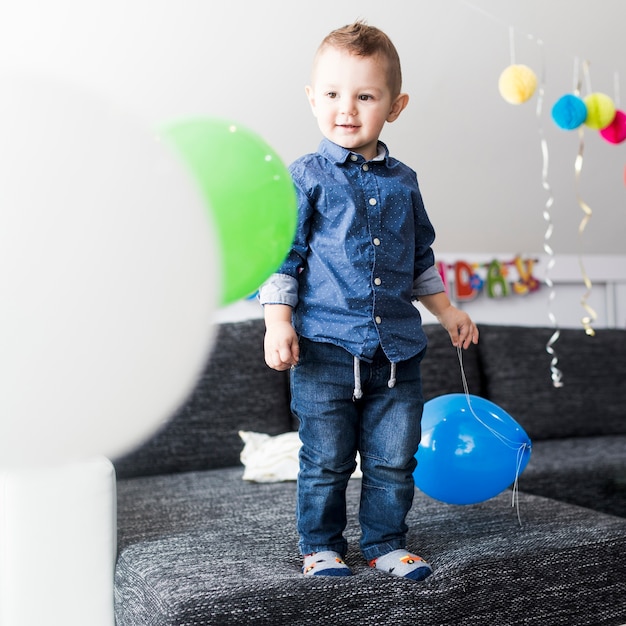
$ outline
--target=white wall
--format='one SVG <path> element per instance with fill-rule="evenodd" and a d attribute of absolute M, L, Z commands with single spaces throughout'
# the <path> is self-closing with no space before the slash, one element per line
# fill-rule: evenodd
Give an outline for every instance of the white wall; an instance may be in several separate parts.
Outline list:
<path fill-rule="evenodd" d="M 461 250 L 462 254 L 536 254 L 542 251 L 547 224 L 543 212 L 548 196 L 541 184 L 542 157 L 538 131 L 544 131 L 549 151 L 548 181 L 554 198 L 552 247 L 557 255 L 625 254 L 626 210 L 626 144 L 609 145 L 595 131 L 585 130 L 583 171 L 577 188 L 573 164 L 579 149 L 578 133 L 561 131 L 550 120 L 551 103 L 574 87 L 574 58 L 590 61 L 590 80 L 582 86 L 614 96 L 614 73 L 619 70 L 624 91 L 620 101 L 626 103 L 626 43 L 623 32 L 626 4 L 621 0 L 550 0 L 440 0 L 436 1 L 320 0 L 316 2 L 229 0 L 2 0 L 0 7 L 0 69 L 38 68 L 72 78 L 98 89 L 134 111 L 155 129 L 174 120 L 199 115 L 229 117 L 254 129 L 273 145 L 286 162 L 316 147 L 320 137 L 304 95 L 312 55 L 321 38 L 333 28 L 360 17 L 388 31 L 403 57 L 404 88 L 412 96 L 408 109 L 383 133 L 394 154 L 417 169 L 428 210 L 438 233 L 436 252 L 443 254 Z M 498 75 L 510 63 L 509 26 L 514 26 L 515 62 L 528 64 L 541 74 L 540 38 L 544 43 L 546 84 L 542 118 L 536 118 L 537 95 L 528 103 L 517 106 L 504 103 L 497 90 Z M 581 237 L 578 231 L 583 214 L 577 198 L 581 196 L 594 212 Z"/>
<path fill-rule="evenodd" d="M 152 126 L 197 114 L 230 117 L 257 130 L 288 161 L 317 147 L 319 135 L 304 96 L 311 56 L 320 39 L 333 28 L 360 17 L 388 31 L 401 53 L 410 106 L 384 134 L 394 154 L 410 163 L 418 171 L 427 205 L 438 231 L 439 251 L 541 252 L 545 223 L 542 214 L 546 196 L 541 184 L 541 156 L 535 111 L 536 99 L 522 106 L 509 105 L 498 95 L 498 75 L 509 63 L 509 25 L 515 26 L 516 62 L 528 64 L 540 73 L 539 37 L 545 42 L 546 92 L 543 121 L 550 151 L 549 176 L 555 197 L 553 242 L 556 254 L 578 253 L 577 230 L 582 214 L 576 200 L 573 168 L 578 146 L 577 134 L 558 130 L 548 118 L 552 102 L 573 88 L 574 56 L 590 60 L 592 90 L 613 93 L 613 72 L 620 69 L 625 92 L 621 99 L 626 105 L 626 41 L 622 35 L 626 6 L 623 0 L 604 0 L 600 5 L 589 0 L 440 0 L 436 1 L 320 0 L 316 2 L 227 0 L 2 0 L 0 7 L 0 68 L 39 67 L 75 78 L 105 92 L 137 112 Z M 612 146 L 590 131 L 586 133 L 581 193 L 594 212 L 583 239 L 586 253 L 617 254 L 626 251 L 622 238 L 626 228 L 626 189 L 623 181 L 626 145 Z"/>

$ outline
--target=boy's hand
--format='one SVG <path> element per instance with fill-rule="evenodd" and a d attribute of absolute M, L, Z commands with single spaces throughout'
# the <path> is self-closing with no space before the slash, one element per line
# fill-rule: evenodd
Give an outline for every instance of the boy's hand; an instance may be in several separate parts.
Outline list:
<path fill-rule="evenodd" d="M 265 358 L 266 364 L 271 368 L 280 371 L 286 370 L 297 364 L 299 357 L 299 345 L 297 335 L 291 323 L 287 321 L 274 321 L 267 324 L 264 342 Z"/>
<path fill-rule="evenodd" d="M 440 292 L 424 296 L 420 296 L 420 300 L 426 307 L 438 320 L 449 333 L 452 343 L 456 347 L 462 347 L 467 349 L 471 343 L 477 344 L 479 336 L 478 329 L 467 313 L 454 307 L 450 302 L 448 297 L 445 292 Z"/>
<path fill-rule="evenodd" d="M 449 333 L 452 343 L 456 347 L 462 347 L 466 350 L 471 343 L 478 344 L 479 334 L 478 329 L 467 313 L 458 309 L 451 305 L 446 308 L 437 316 L 441 324 Z"/>

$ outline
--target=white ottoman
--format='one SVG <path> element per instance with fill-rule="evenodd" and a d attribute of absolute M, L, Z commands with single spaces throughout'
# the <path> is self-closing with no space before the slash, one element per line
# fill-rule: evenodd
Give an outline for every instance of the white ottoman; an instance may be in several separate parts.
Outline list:
<path fill-rule="evenodd" d="M 0 626 L 114 626 L 113 579 L 116 554 L 116 496 L 114 467 L 105 457 L 99 457 L 83 461 L 50 467 L 26 469 L 0 469 Z"/>

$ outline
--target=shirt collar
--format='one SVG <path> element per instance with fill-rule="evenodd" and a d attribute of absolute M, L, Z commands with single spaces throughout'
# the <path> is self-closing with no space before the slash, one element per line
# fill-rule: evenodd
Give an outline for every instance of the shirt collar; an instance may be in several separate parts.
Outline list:
<path fill-rule="evenodd" d="M 336 144 L 325 138 L 324 138 L 319 145 L 318 152 L 336 164 L 343 164 L 347 162 L 352 154 L 356 154 L 349 150 Z M 384 161 L 386 164 L 389 154 L 387 146 L 380 140 L 378 143 L 378 153 L 371 161 Z M 364 161 L 361 155 L 357 155 L 360 161 Z"/>

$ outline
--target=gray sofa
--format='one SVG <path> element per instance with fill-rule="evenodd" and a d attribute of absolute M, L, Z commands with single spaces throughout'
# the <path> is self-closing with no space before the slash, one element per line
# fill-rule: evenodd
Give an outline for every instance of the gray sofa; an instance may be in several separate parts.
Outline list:
<path fill-rule="evenodd" d="M 117 626 L 194 626 L 238 624 L 297 625 L 315 624 L 464 625 L 618 626 L 626 623 L 626 330 L 599 330 L 594 338 L 579 330 L 564 330 L 556 346 L 565 385 L 560 390 L 552 387 L 545 345 L 552 332 L 548 329 L 482 325 L 480 344 L 465 351 L 463 362 L 471 393 L 489 398 L 516 418 L 534 441 L 531 459 L 520 480 L 519 525 L 510 490 L 486 502 L 464 506 L 443 504 L 418 491 L 409 518 L 409 544 L 434 566 L 434 574 L 421 584 L 380 574 L 367 567 L 357 551 L 359 479 L 351 480 L 348 491 L 350 549 L 347 558 L 356 576 L 344 578 L 305 578 L 301 574 L 294 521 L 295 483 L 254 483 L 242 481 L 240 429 L 276 434 L 295 428 L 289 409 L 288 376 L 265 367 L 262 354 L 263 322 L 255 320 L 221 324 L 209 362 L 191 397 L 160 432 L 134 452 L 115 461 L 118 480 L 118 558 L 114 583 Z M 456 352 L 441 327 L 428 325 L 429 347 L 423 366 L 425 397 L 463 391 Z"/>

